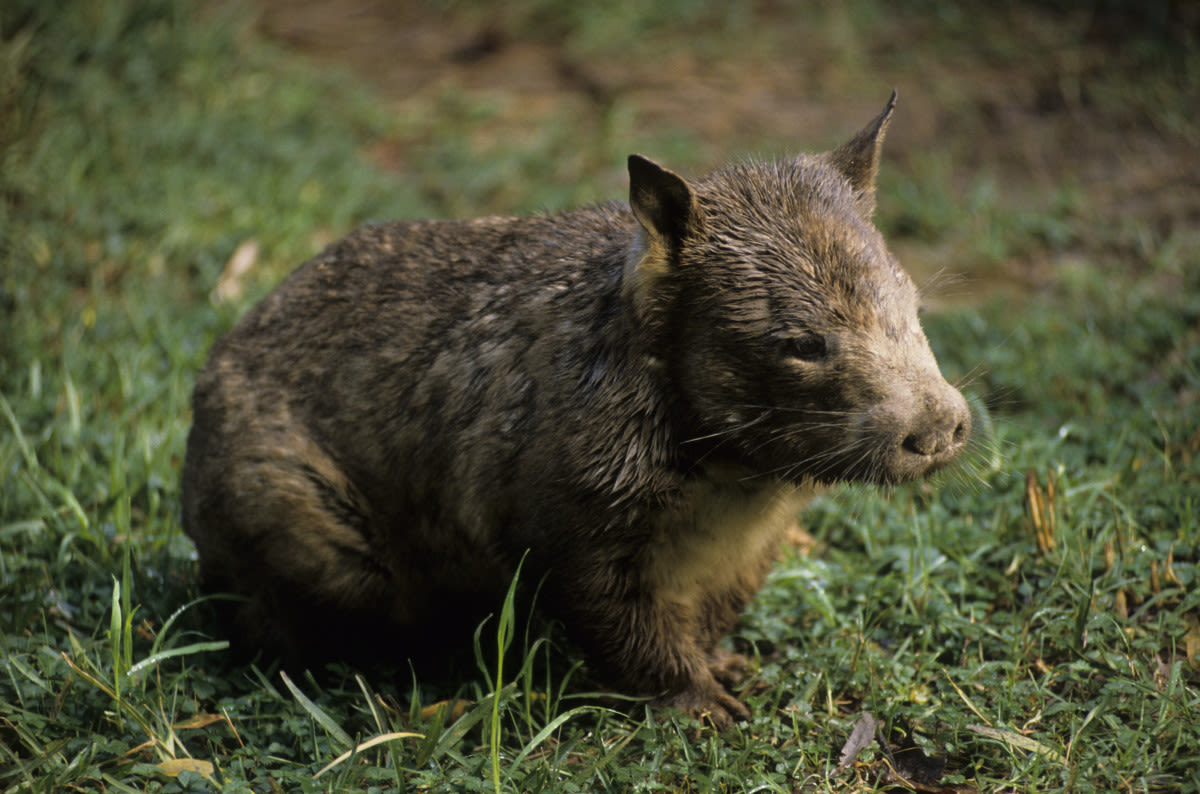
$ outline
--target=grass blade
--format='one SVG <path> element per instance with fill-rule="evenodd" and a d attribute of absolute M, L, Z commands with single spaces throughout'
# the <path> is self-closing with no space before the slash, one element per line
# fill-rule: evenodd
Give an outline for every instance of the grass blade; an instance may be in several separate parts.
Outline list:
<path fill-rule="evenodd" d="M 354 743 L 351 737 L 323 710 L 310 699 L 295 685 L 287 674 L 281 670 L 279 674 L 285 685 L 296 700 L 323 729 L 337 742 L 343 746 L 352 748 Z"/>

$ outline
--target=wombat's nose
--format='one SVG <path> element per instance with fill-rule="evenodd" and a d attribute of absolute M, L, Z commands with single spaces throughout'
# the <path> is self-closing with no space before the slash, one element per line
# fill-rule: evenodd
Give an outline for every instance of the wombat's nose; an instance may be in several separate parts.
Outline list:
<path fill-rule="evenodd" d="M 939 432 L 913 433 L 904 438 L 903 446 L 907 451 L 926 456 L 933 456 L 945 452 L 950 448 L 961 444 L 961 440 L 965 438 L 964 424 L 960 423 L 954 427 L 953 433 Z"/>
<path fill-rule="evenodd" d="M 925 421 L 918 423 L 903 440 L 902 445 L 906 451 L 923 456 L 949 458 L 955 456 L 965 444 L 970 432 L 970 416 L 965 400 L 957 390 L 952 390 L 951 393 L 927 408 Z"/>

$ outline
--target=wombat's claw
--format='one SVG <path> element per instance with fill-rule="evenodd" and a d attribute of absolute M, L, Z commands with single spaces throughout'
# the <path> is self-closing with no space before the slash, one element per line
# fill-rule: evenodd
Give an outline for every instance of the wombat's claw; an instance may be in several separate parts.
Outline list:
<path fill-rule="evenodd" d="M 717 730 L 724 730 L 731 727 L 736 722 L 742 722 L 750 719 L 751 713 L 747 707 L 733 696 L 722 692 L 719 708 L 714 708 L 710 714 L 706 714 L 706 721 L 713 725 Z"/>
<path fill-rule="evenodd" d="M 749 669 L 749 663 L 745 656 L 717 647 L 708 656 L 708 668 L 716 680 L 726 687 L 732 687 L 744 677 Z"/>
<path fill-rule="evenodd" d="M 719 731 L 729 728 L 736 722 L 748 720 L 751 716 L 749 708 L 718 685 L 711 690 L 692 689 L 664 699 L 661 704 L 675 707 L 697 718 L 702 724 L 709 725 Z"/>

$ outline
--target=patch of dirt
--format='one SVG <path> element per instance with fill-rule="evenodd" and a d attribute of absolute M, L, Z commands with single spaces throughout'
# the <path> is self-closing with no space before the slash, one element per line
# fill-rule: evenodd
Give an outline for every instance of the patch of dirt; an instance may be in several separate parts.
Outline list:
<path fill-rule="evenodd" d="M 601 115 L 615 103 L 632 110 L 638 135 L 687 129 L 713 164 L 769 141 L 794 141 L 797 149 L 813 150 L 836 142 L 877 113 L 892 86 L 899 88 L 900 104 L 886 144 L 888 161 L 916 172 L 931 155 L 948 159 L 952 183 L 962 192 L 986 173 L 1005 202 L 1039 212 L 1067 187 L 1084 198 L 1086 232 L 1065 251 L 1030 252 L 1006 262 L 982 279 L 1025 289 L 1053 281 L 1060 257 L 1137 258 L 1138 236 L 1166 240 L 1183 230 L 1200 228 L 1200 135 L 1194 119 L 1173 119 L 1169 112 L 1147 112 L 1189 90 L 1186 74 L 1174 85 L 1157 71 L 1140 94 L 1136 75 L 1122 83 L 1108 79 L 1113 67 L 1155 60 L 1126 50 L 1183 47 L 1160 28 L 1178 31 L 1200 19 L 1200 1 L 1166 3 L 1167 20 L 1125 19 L 1117 3 L 1108 12 L 1048 10 L 1034 4 L 1007 4 L 1004 11 L 976 9 L 985 32 L 959 42 L 920 14 L 864 23 L 839 16 L 828 3 L 801 4 L 779 0 L 751 4 L 751 23 L 732 32 L 719 57 L 711 55 L 722 31 L 706 31 L 707 46 L 693 46 L 686 33 L 654 32 L 656 47 L 581 56 L 568 43 L 536 35 L 504 16 L 456 6 L 438 12 L 415 0 L 260 0 L 260 27 L 268 36 L 317 60 L 347 66 L 396 104 L 397 113 L 427 114 L 447 92 L 498 99 L 500 111 L 486 123 L 492 136 L 522 136 L 564 106 Z M 936 268 L 953 267 L 962 247 L 918 244 L 913 252 Z M 375 153 L 387 167 L 404 169 L 404 147 L 381 145 Z"/>

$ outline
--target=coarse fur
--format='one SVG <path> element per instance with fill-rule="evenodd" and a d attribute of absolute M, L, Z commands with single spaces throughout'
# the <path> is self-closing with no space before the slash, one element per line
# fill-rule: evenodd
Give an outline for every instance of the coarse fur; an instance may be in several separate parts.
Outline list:
<path fill-rule="evenodd" d="M 459 643 L 497 603 L 523 554 L 527 581 L 545 581 L 539 601 L 615 686 L 728 723 L 749 713 L 729 691 L 743 661 L 717 645 L 762 583 L 788 525 L 816 488 L 845 479 L 892 484 L 921 476 L 953 460 L 965 443 L 971 424 L 963 397 L 942 378 L 917 319 L 918 293 L 872 224 L 875 173 L 895 100 L 845 146 L 824 154 L 733 165 L 691 183 L 642 157 L 630 157 L 630 205 L 611 204 L 540 217 L 392 223 L 361 228 L 301 267 L 216 343 L 197 381 L 183 480 L 183 521 L 198 550 L 207 586 L 247 596 L 237 618 L 242 634 L 277 653 L 300 657 L 365 641 L 397 662 L 424 646 Z"/>

